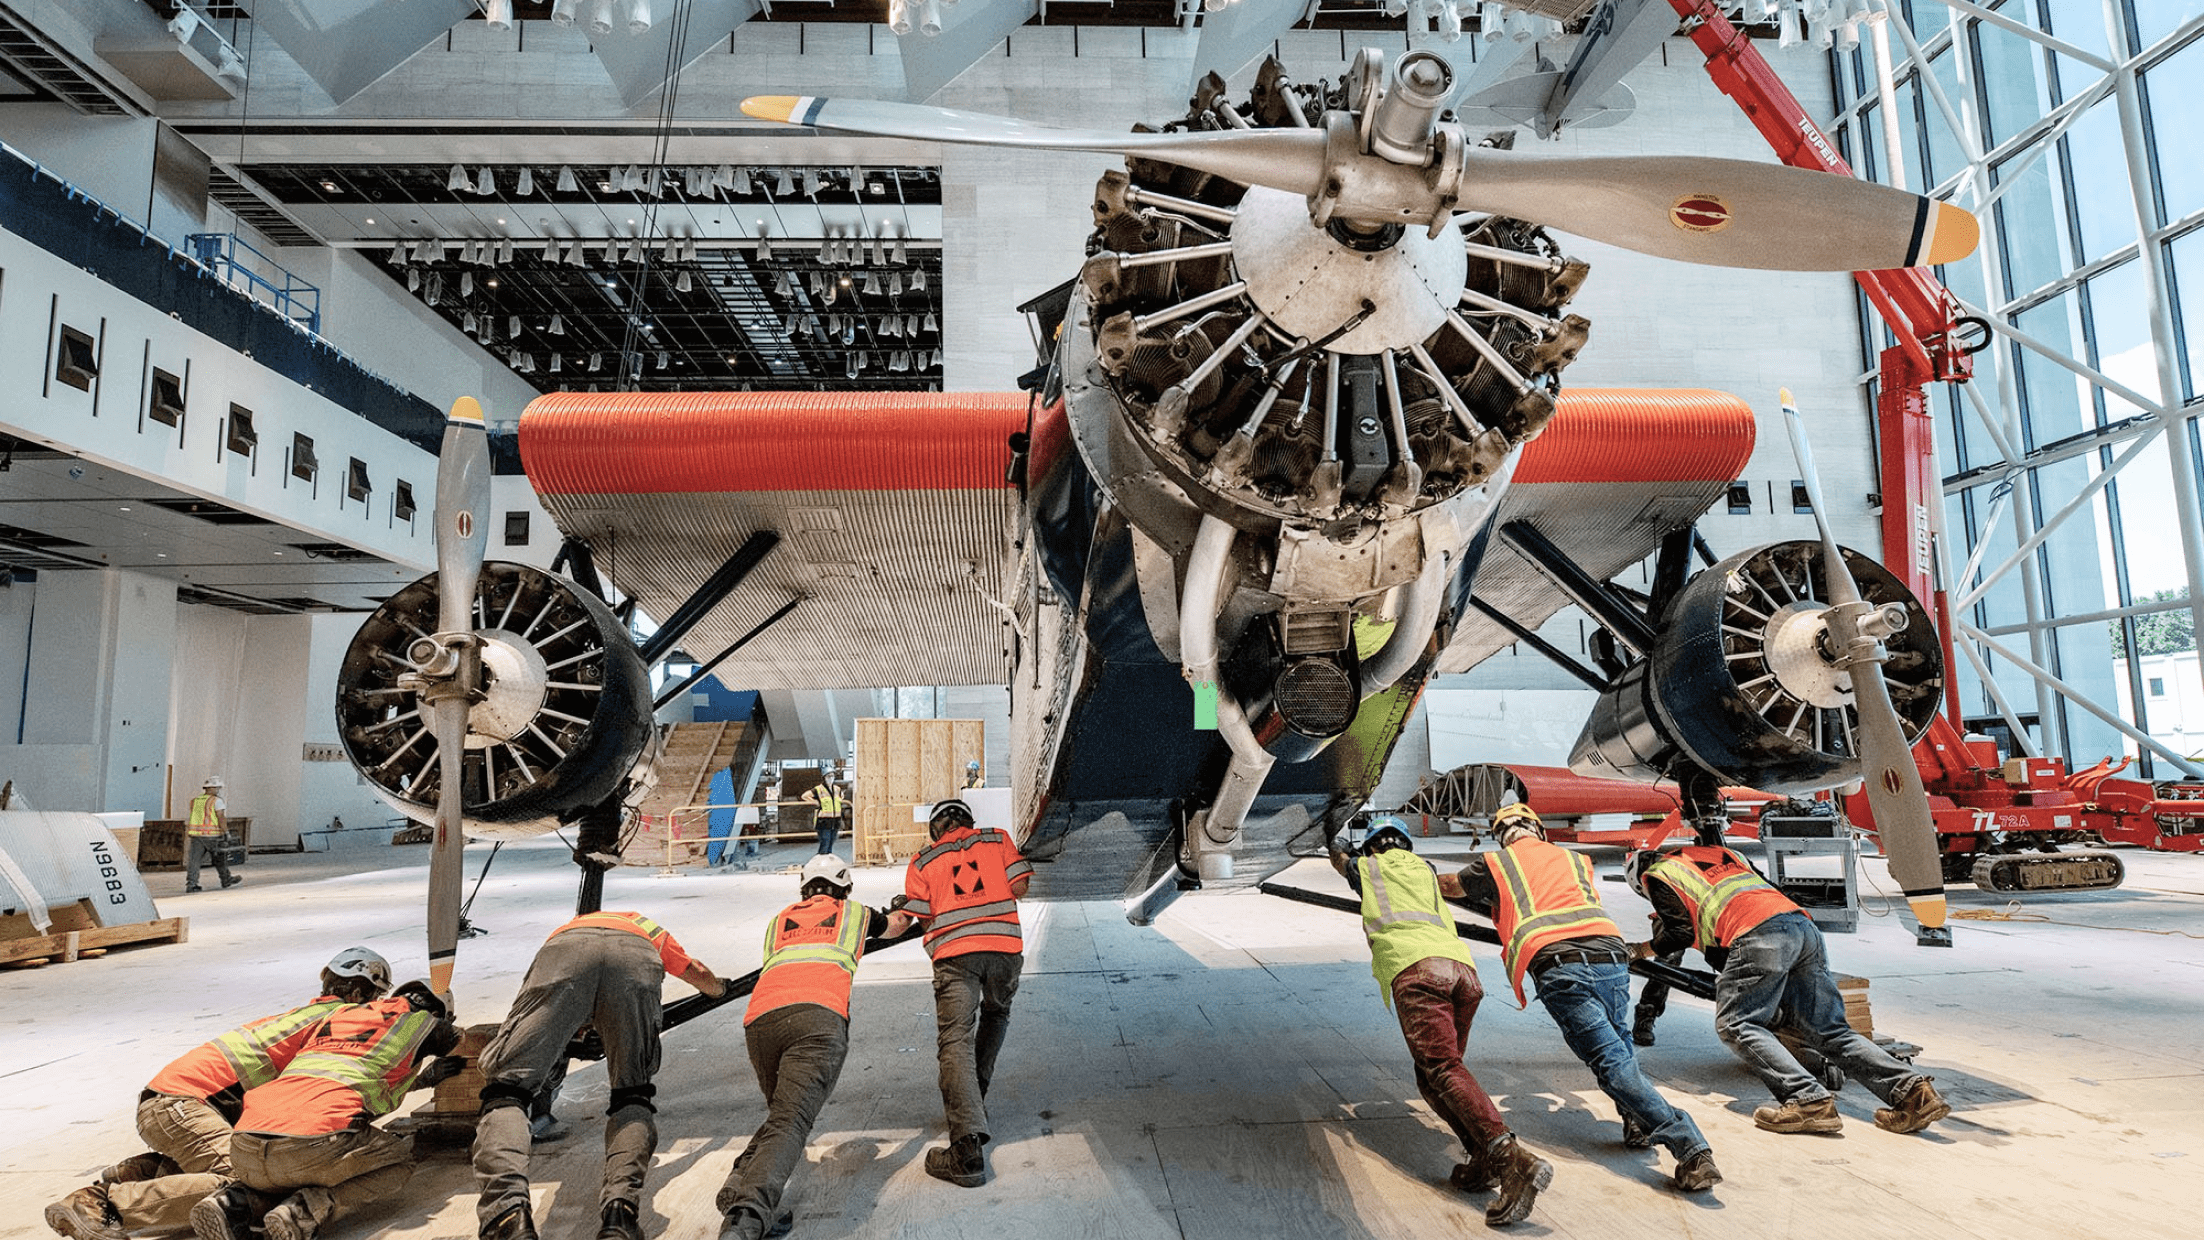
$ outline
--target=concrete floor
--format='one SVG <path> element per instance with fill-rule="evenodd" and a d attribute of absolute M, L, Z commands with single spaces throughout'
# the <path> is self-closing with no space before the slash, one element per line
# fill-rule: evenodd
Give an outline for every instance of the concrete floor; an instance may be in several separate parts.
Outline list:
<path fill-rule="evenodd" d="M 1403 1044 L 1376 991 L 1354 917 L 1245 894 L 1184 899 L 1152 929 L 1133 929 L 1110 904 L 1029 906 L 1027 971 L 992 1094 L 992 1182 L 961 1191 L 925 1176 L 921 1151 L 941 1138 L 927 963 L 915 943 L 867 959 L 857 984 L 851 1058 L 790 1191 L 800 1237 L 1397 1237 L 1481 1233 L 1482 1204 L 1445 1186 L 1454 1143 L 1416 1097 Z M 1755 1131 L 1748 1114 L 1766 1095 L 1713 1037 L 1708 1004 L 1679 996 L 1644 1063 L 1667 1095 L 1696 1116 L 1729 1179 L 1711 1194 L 1686 1198 L 1665 1188 L 1666 1154 L 1624 1150 L 1613 1111 L 1540 1010 L 1516 1011 L 1491 951 L 1477 949 L 1488 991 L 1469 1061 L 1525 1140 L 1557 1165 L 1556 1181 L 1517 1235 L 1861 1238 L 2195 1237 L 2194 1202 L 2204 1190 L 2204 1074 L 2196 1059 L 2204 996 L 2204 859 L 2128 852 L 2129 886 L 2109 895 L 2032 898 L 2024 911 L 2053 921 L 1959 922 L 1956 951 L 1918 950 L 1895 916 L 1867 916 L 1857 934 L 1830 936 L 1836 967 L 1868 977 L 1878 1030 L 1915 1043 L 1957 1113 L 1922 1136 L 1898 1137 L 1871 1127 L 1872 1097 L 1848 1087 L 1841 1137 L 1776 1136 Z M 164 914 L 192 917 L 190 942 L 0 976 L 0 1238 L 46 1236 L 40 1208 L 137 1144 L 130 1126 L 135 1093 L 164 1062 L 200 1040 L 309 996 L 318 964 L 350 942 L 374 945 L 407 977 L 423 971 L 420 913 L 426 849 L 363 858 L 253 857 L 241 888 L 184 898 L 177 875 L 151 877 Z M 711 1196 L 762 1113 L 734 1007 L 669 1032 L 660 1080 L 662 1144 L 646 1195 L 646 1231 L 685 1240 L 717 1234 Z M 501 1017 L 535 948 L 571 907 L 573 874 L 557 840 L 506 847 L 472 911 L 489 934 L 462 943 L 456 996 L 465 1022 Z M 755 967 L 763 918 L 795 895 L 792 874 L 629 870 L 610 877 L 606 906 L 649 911 L 706 962 L 731 975 Z M 559 1108 L 575 1133 L 538 1151 L 535 1204 L 547 1240 L 593 1237 L 601 1066 L 577 1071 Z M 331 1237 L 472 1237 L 472 1178 L 456 1152 L 425 1159 L 402 1200 L 332 1229 Z M 1602 888 L 1626 930 L 1641 925 L 1645 906 L 1617 881 Z M 858 897 L 880 904 L 900 888 L 899 872 L 860 871 Z M 1304 862 L 1290 881 L 1333 890 L 1329 870 Z M 1957 907 L 1995 910 L 2005 903 L 1960 888 Z M 469 882 L 487 851 L 470 848 Z M 765 860 L 800 863 L 793 847 Z"/>

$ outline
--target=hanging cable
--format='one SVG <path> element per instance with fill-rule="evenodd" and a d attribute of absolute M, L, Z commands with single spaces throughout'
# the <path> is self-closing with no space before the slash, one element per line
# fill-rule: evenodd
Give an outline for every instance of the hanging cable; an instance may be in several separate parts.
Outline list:
<path fill-rule="evenodd" d="M 654 238 L 664 187 L 664 169 L 668 157 L 682 71 L 687 61 L 685 50 L 694 0 L 678 0 L 673 10 L 665 66 L 665 83 L 661 93 L 657 129 L 654 137 L 652 172 L 644 190 L 649 199 L 644 209 L 643 239 Z M 615 390 L 632 391 L 639 385 L 641 366 L 631 365 L 631 359 L 640 356 L 653 264 L 650 244 L 634 246 L 635 266 Z"/>

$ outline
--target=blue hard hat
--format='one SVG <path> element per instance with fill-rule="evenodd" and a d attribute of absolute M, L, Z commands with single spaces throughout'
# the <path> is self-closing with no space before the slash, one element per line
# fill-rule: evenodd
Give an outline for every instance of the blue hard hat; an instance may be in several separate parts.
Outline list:
<path fill-rule="evenodd" d="M 1398 815 L 1390 814 L 1378 814 L 1369 819 L 1366 829 L 1363 846 L 1366 849 L 1385 832 L 1397 833 L 1402 843 L 1412 846 L 1412 839 L 1406 821 Z"/>

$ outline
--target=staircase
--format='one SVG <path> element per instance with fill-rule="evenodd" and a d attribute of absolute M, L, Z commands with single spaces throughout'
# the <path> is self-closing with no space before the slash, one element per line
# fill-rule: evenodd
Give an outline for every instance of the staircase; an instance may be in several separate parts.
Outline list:
<path fill-rule="evenodd" d="M 707 825 L 703 814 L 684 815 L 680 825 L 682 836 L 668 852 L 668 826 L 675 809 L 705 802 L 714 775 L 732 764 L 746 739 L 753 755 L 761 740 L 750 733 L 763 731 L 753 721 L 675 724 L 666 735 L 657 768 L 658 782 L 641 804 L 642 824 L 624 851 L 623 864 L 638 866 L 701 864 L 705 850 Z"/>

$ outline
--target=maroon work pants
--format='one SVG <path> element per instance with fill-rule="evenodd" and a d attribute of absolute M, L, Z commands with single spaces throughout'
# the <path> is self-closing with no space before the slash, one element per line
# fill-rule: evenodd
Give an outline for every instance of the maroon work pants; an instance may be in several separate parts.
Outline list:
<path fill-rule="evenodd" d="M 1462 1060 L 1473 1019 L 1484 992 L 1472 965 L 1442 957 L 1431 957 L 1407 967 L 1393 980 L 1393 1005 L 1414 1064 L 1416 1082 L 1423 1099 L 1454 1130 L 1468 1152 L 1474 1154 L 1508 1131 L 1494 1103 Z"/>

